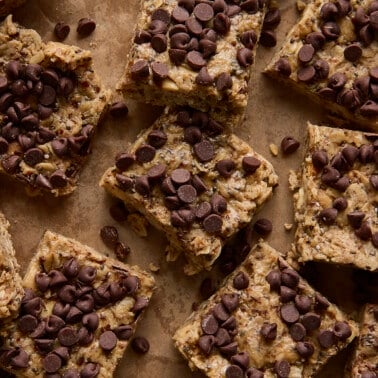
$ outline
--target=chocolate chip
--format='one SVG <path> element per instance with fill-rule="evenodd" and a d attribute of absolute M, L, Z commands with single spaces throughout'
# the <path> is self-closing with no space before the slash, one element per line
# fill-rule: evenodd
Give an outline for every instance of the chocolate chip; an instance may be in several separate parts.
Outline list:
<path fill-rule="evenodd" d="M 295 323 L 299 320 L 299 313 L 294 304 L 292 303 L 288 303 L 283 305 L 282 305 L 280 309 L 280 314 L 283 321 L 290 324 Z"/>
<path fill-rule="evenodd" d="M 203 57 L 201 53 L 197 51 L 190 51 L 186 56 L 186 60 L 189 66 L 194 70 L 199 71 L 202 67 L 206 66 L 206 61 Z"/>
<path fill-rule="evenodd" d="M 43 367 L 46 372 L 49 373 L 54 373 L 58 371 L 61 367 L 62 365 L 62 361 L 60 357 L 55 354 L 51 353 L 50 353 L 46 356 L 45 356 L 42 362 Z"/>
<path fill-rule="evenodd" d="M 155 9 L 151 16 L 151 20 L 159 20 L 163 22 L 168 25 L 170 22 L 170 15 L 168 11 L 162 8 Z"/>
<path fill-rule="evenodd" d="M 146 353 L 149 351 L 150 345 L 147 339 L 143 337 L 135 337 L 132 341 L 131 345 L 134 351 L 138 353 Z"/>
<path fill-rule="evenodd" d="M 0 137 L 0 154 L 4 154 L 8 151 L 9 143 L 2 137 Z"/>
<path fill-rule="evenodd" d="M 286 303 L 294 299 L 297 293 L 296 291 L 290 288 L 285 286 L 281 286 L 280 289 L 280 300 L 282 303 Z"/>
<path fill-rule="evenodd" d="M 178 198 L 183 202 L 186 203 L 191 203 L 195 200 L 197 196 L 197 192 L 195 188 L 191 185 L 189 185 L 185 184 L 185 185 L 180 186 L 177 191 Z"/>
<path fill-rule="evenodd" d="M 148 31 L 144 30 L 139 30 L 141 31 L 136 31 L 134 39 L 134 43 L 139 44 L 149 43 L 151 40 L 151 35 Z"/>
<path fill-rule="evenodd" d="M 43 161 L 44 157 L 44 155 L 43 151 L 38 148 L 30 148 L 24 155 L 24 162 L 30 166 L 34 166 L 39 163 Z"/>
<path fill-rule="evenodd" d="M 261 33 L 259 42 L 265 47 L 269 47 L 268 48 L 276 46 L 277 42 L 276 33 L 272 30 L 263 30 Z"/>
<path fill-rule="evenodd" d="M 50 106 L 54 104 L 56 100 L 56 92 L 54 88 L 48 85 L 44 85 L 42 92 L 38 100 L 40 104 L 41 104 L 44 106 Z"/>
<path fill-rule="evenodd" d="M 226 378 L 243 378 L 244 376 L 244 374 L 242 368 L 237 365 L 231 365 L 226 368 L 225 375 Z"/>
<path fill-rule="evenodd" d="M 112 331 L 106 331 L 102 333 L 99 338 L 99 343 L 101 348 L 106 351 L 110 351 L 115 348 L 115 347 L 117 343 L 117 338 L 114 332 Z M 149 349 L 145 350 L 148 351 L 148 350 Z"/>
<path fill-rule="evenodd" d="M 27 95 L 29 90 L 28 89 L 24 81 L 25 80 L 18 80 L 14 81 L 9 87 L 9 88 L 14 95 L 17 96 L 21 97 Z"/>
<path fill-rule="evenodd" d="M 339 11 L 335 3 L 329 2 L 324 4 L 323 4 L 320 10 L 320 17 L 324 20 L 326 21 L 335 19 L 339 14 Z"/>
<path fill-rule="evenodd" d="M 148 179 L 152 181 L 152 182 L 156 182 L 162 179 L 165 175 L 166 170 L 167 166 L 164 164 L 157 164 L 149 169 L 147 173 Z"/>
<path fill-rule="evenodd" d="M 274 370 L 278 377 L 281 378 L 288 378 L 290 373 L 290 366 L 289 362 L 285 360 L 280 360 L 282 361 L 276 361 L 274 365 Z"/>
<path fill-rule="evenodd" d="M 304 66 L 306 67 L 301 67 L 297 72 L 297 76 L 298 80 L 305 83 L 309 83 L 314 79 L 316 72 L 314 67 L 312 66 Z"/>
<path fill-rule="evenodd" d="M 375 32 L 378 31 L 378 10 L 374 11 L 375 12 L 370 13 L 370 25 L 371 27 Z"/>
<path fill-rule="evenodd" d="M 34 316 L 29 314 L 27 315 L 21 316 L 18 320 L 18 328 L 21 332 L 25 333 L 29 333 L 33 331 L 37 326 L 38 324 L 38 319 Z"/>
<path fill-rule="evenodd" d="M 95 378 L 99 374 L 100 368 L 99 364 L 89 362 L 91 363 L 86 363 L 80 373 L 80 378 Z"/>
<path fill-rule="evenodd" d="M 105 244 L 113 248 L 119 239 L 119 237 L 118 232 L 116 228 L 112 226 L 105 226 L 101 228 L 100 233 L 101 238 Z"/>
<path fill-rule="evenodd" d="M 84 326 L 89 329 L 89 330 L 94 331 L 98 328 L 99 322 L 99 317 L 96 312 L 91 312 L 93 313 L 90 313 L 83 315 L 82 320 L 81 319 L 83 326 Z"/>
<path fill-rule="evenodd" d="M 229 159 L 225 159 L 218 161 L 215 166 L 221 176 L 227 178 L 231 176 L 236 167 L 235 163 L 233 160 Z"/>
<path fill-rule="evenodd" d="M 366 241 L 370 239 L 372 235 L 372 232 L 369 224 L 367 221 L 363 221 L 361 225 L 358 229 L 355 230 L 355 235 L 361 239 L 362 240 Z"/>
<path fill-rule="evenodd" d="M 194 152 L 197 158 L 200 162 L 207 162 L 213 159 L 214 155 L 214 148 L 213 144 L 209 141 L 208 140 L 204 140 L 194 145 Z"/>
<path fill-rule="evenodd" d="M 304 326 L 300 323 L 294 323 L 296 324 L 291 325 L 289 331 L 290 335 L 294 341 L 299 341 L 303 340 L 306 335 L 306 330 Z"/>
<path fill-rule="evenodd" d="M 81 282 L 88 284 L 92 283 L 96 277 L 97 273 L 97 269 L 91 266 L 82 266 L 79 271 L 78 278 Z"/>
<path fill-rule="evenodd" d="M 147 144 L 143 144 L 145 145 L 140 146 L 135 152 L 136 161 L 140 163 L 141 164 L 149 162 L 153 160 L 155 156 L 156 152 L 156 149 L 152 146 Z"/>
<path fill-rule="evenodd" d="M 34 339 L 41 338 L 39 337 L 44 337 L 46 336 L 46 332 L 45 328 L 46 324 L 44 321 L 41 321 L 31 334 L 29 336 Z"/>
<path fill-rule="evenodd" d="M 304 44 L 300 49 L 298 53 L 298 58 L 301 63 L 309 63 L 312 59 L 314 55 L 315 51 L 314 47 L 310 44 Z"/>
<path fill-rule="evenodd" d="M 364 116 L 369 117 L 373 117 L 378 115 L 378 104 L 375 102 L 371 100 L 367 100 L 360 108 L 360 113 Z"/>
<path fill-rule="evenodd" d="M 216 340 L 214 336 L 212 335 L 204 335 L 206 336 L 201 336 L 198 341 L 198 345 L 200 349 L 205 355 L 209 355 L 211 352 Z"/>
<path fill-rule="evenodd" d="M 190 33 L 195 36 L 199 36 L 203 30 L 202 25 L 196 18 L 191 17 L 185 21 L 185 25 L 189 33 Z"/>
<path fill-rule="evenodd" d="M 258 159 L 252 156 L 244 156 L 242 160 L 242 166 L 244 170 L 247 175 L 255 173 L 256 170 L 260 167 L 261 163 L 262 162 Z"/>
<path fill-rule="evenodd" d="M 72 346 L 78 342 L 78 337 L 77 333 L 75 329 L 69 326 L 68 326 L 61 329 L 58 334 L 58 339 L 61 345 L 64 346 L 68 347 Z"/>
<path fill-rule="evenodd" d="M 79 20 L 77 28 L 77 34 L 78 32 L 79 36 L 84 37 L 88 36 L 94 31 L 96 27 L 96 22 L 91 19 L 87 18 L 83 18 Z"/>
<path fill-rule="evenodd" d="M 277 338 L 277 324 L 275 323 L 270 323 L 264 322 L 264 323 L 261 328 L 260 331 L 261 336 L 267 341 L 271 341 Z"/>
<path fill-rule="evenodd" d="M 307 331 L 312 331 L 318 329 L 320 326 L 321 321 L 321 317 L 319 315 L 312 312 L 309 312 L 304 315 L 303 315 L 301 319 L 301 323 L 303 324 Z"/>
<path fill-rule="evenodd" d="M 128 114 L 128 108 L 125 102 L 121 101 L 117 101 L 112 104 L 109 111 L 112 116 L 117 118 L 126 117 Z"/>
<path fill-rule="evenodd" d="M 190 127 L 185 128 L 184 133 L 184 141 L 190 144 L 191 145 L 193 145 L 201 141 L 202 139 L 202 134 L 201 130 L 197 127 L 193 126 L 188 126 Z"/>
<path fill-rule="evenodd" d="M 228 73 L 222 73 L 217 77 L 216 82 L 216 87 L 218 91 L 222 92 L 228 89 L 231 89 L 232 87 L 232 83 L 233 83 L 231 75 Z"/>
<path fill-rule="evenodd" d="M 209 215 L 211 214 L 212 208 L 209 202 L 206 201 L 199 204 L 196 209 L 195 212 L 196 217 L 201 220 L 205 218 Z"/>
<path fill-rule="evenodd" d="M 289 77 L 291 75 L 292 69 L 291 71 L 291 66 L 289 60 L 286 58 L 281 58 L 276 62 L 274 67 L 276 71 L 285 76 Z"/>
<path fill-rule="evenodd" d="M 319 59 L 315 61 L 313 65 L 316 71 L 316 75 L 318 79 L 322 80 L 327 78 L 329 73 L 329 65 L 325 60 Z"/>
<path fill-rule="evenodd" d="M 241 9 L 251 14 L 252 14 L 256 13 L 259 9 L 259 4 L 258 0 L 244 0 L 240 5 Z"/>
<path fill-rule="evenodd" d="M 223 346 L 219 347 L 219 351 L 223 354 L 227 356 L 231 356 L 236 354 L 237 353 L 237 349 L 238 345 L 237 342 L 232 342 L 228 344 Z"/>
<path fill-rule="evenodd" d="M 338 213 L 337 209 L 333 208 L 329 208 L 321 210 L 318 216 L 319 221 L 326 225 L 331 225 L 335 223 Z"/>
<path fill-rule="evenodd" d="M 148 62 L 144 60 L 139 60 L 132 65 L 130 69 L 130 74 L 133 80 L 140 80 L 145 78 L 149 76 L 150 71 L 149 70 Z"/>
<path fill-rule="evenodd" d="M 51 334 L 56 334 L 64 325 L 65 327 L 65 321 L 63 320 L 58 316 L 53 314 L 54 315 L 50 315 L 47 319 L 46 322 L 45 331 Z"/>
<path fill-rule="evenodd" d="M 50 182 L 53 188 L 62 188 L 66 187 L 68 183 L 68 179 L 64 172 L 61 170 L 56 170 L 50 177 Z"/>
<path fill-rule="evenodd" d="M 340 28 L 336 22 L 330 21 L 325 23 L 321 26 L 321 30 L 325 37 L 330 40 L 334 40 L 338 38 L 340 34 Z"/>
<path fill-rule="evenodd" d="M 171 179 L 174 184 L 179 185 L 183 185 L 189 183 L 191 176 L 190 172 L 186 169 L 180 168 L 173 170 L 171 174 Z"/>
<path fill-rule="evenodd" d="M 234 293 L 230 294 L 223 294 L 221 298 L 222 303 L 229 313 L 233 312 L 238 306 L 239 302 L 239 298 L 238 294 Z"/>
<path fill-rule="evenodd" d="M 85 313 L 88 313 L 92 311 L 94 307 L 94 302 L 93 298 L 90 294 L 86 294 L 81 297 L 81 298 L 77 300 L 75 304 L 78 309 Z"/>
<path fill-rule="evenodd" d="M 217 13 L 213 20 L 213 27 L 216 32 L 222 35 L 223 35 L 227 34 L 230 28 L 231 24 L 230 18 L 226 15 L 223 13 Z"/>
<path fill-rule="evenodd" d="M 196 5 L 193 11 L 194 14 L 197 19 L 202 22 L 207 22 L 211 20 L 214 16 L 214 11 L 211 5 L 205 3 L 201 3 Z"/>
<path fill-rule="evenodd" d="M 355 62 L 361 58 L 362 54 L 362 50 L 360 46 L 356 43 L 352 43 L 351 45 L 347 46 L 344 50 L 344 56 L 348 61 Z"/>
<path fill-rule="evenodd" d="M 272 290 L 276 291 L 280 289 L 281 281 L 281 272 L 277 269 L 270 271 L 266 277 L 266 279 L 270 286 L 270 290 Z"/>
<path fill-rule="evenodd" d="M 325 184 L 327 185 L 331 185 L 335 183 L 340 177 L 340 172 L 336 169 L 332 167 L 328 166 L 325 166 L 323 169 L 321 177 L 321 181 Z"/>
<path fill-rule="evenodd" d="M 192 185 L 196 188 L 197 192 L 198 193 L 202 193 L 207 191 L 208 189 L 205 184 L 202 180 L 198 175 L 193 175 L 192 180 Z"/>
<path fill-rule="evenodd" d="M 247 275 L 243 272 L 239 272 L 234 278 L 233 281 L 233 285 L 236 290 L 242 290 L 246 289 L 249 285 L 249 279 Z"/>
<path fill-rule="evenodd" d="M 166 51 L 168 45 L 167 38 L 164 34 L 155 34 L 151 39 L 151 46 L 155 51 L 159 53 L 164 53 L 162 52 Z M 168 70 L 167 66 L 163 63 L 159 63 L 164 66 L 166 72 L 166 76 L 168 74 Z M 151 67 L 154 74 L 154 69 L 153 67 L 156 62 L 152 62 Z"/>
<path fill-rule="evenodd" d="M 354 211 L 349 213 L 348 212 L 347 216 L 349 223 L 353 228 L 357 229 L 361 226 L 362 222 L 365 217 L 365 213 L 361 211 Z"/>
<path fill-rule="evenodd" d="M 210 85 L 214 82 L 214 78 L 210 75 L 206 67 L 202 67 L 197 75 L 195 80 L 196 84 L 206 86 Z"/>
<path fill-rule="evenodd" d="M 252 367 L 248 368 L 245 374 L 246 378 L 262 378 L 264 377 L 264 373 Z"/>
<path fill-rule="evenodd" d="M 326 40 L 325 36 L 320 32 L 310 32 L 305 38 L 305 42 L 308 44 L 310 44 L 315 48 L 313 49 L 318 50 L 323 47 L 324 44 Z"/>
<path fill-rule="evenodd" d="M 237 58 L 238 62 L 242 67 L 246 67 L 252 64 L 253 62 L 253 55 L 252 50 L 249 49 L 245 47 L 244 48 L 238 49 L 237 52 Z"/>
<path fill-rule="evenodd" d="M 376 372 L 375 374 L 373 371 L 365 370 L 361 372 L 361 378 L 377 378 Z"/>
<path fill-rule="evenodd" d="M 257 41 L 257 36 L 254 30 L 249 30 L 247 31 L 242 33 L 240 37 L 240 40 L 243 45 L 247 48 L 251 50 L 253 49 Z"/>
<path fill-rule="evenodd" d="M 330 348 L 335 342 L 335 337 L 333 331 L 329 330 L 321 330 L 318 335 L 317 338 L 320 345 L 324 348 Z"/>
<path fill-rule="evenodd" d="M 253 230 L 262 236 L 266 236 L 270 234 L 272 232 L 273 228 L 273 226 L 270 220 L 263 218 L 261 218 L 256 221 L 253 226 Z"/>
<path fill-rule="evenodd" d="M 306 295 L 296 295 L 295 300 L 295 304 L 300 313 L 306 313 L 310 310 L 312 302 L 310 298 Z"/>
<path fill-rule="evenodd" d="M 306 341 L 304 342 L 301 341 L 297 343 L 295 348 L 299 355 L 303 358 L 308 358 L 314 354 L 315 349 L 312 343 Z"/>
<path fill-rule="evenodd" d="M 68 303 L 56 302 L 53 307 L 52 314 L 56 315 L 63 319 L 65 319 L 65 318 L 68 313 L 70 309 L 70 305 Z"/>
<path fill-rule="evenodd" d="M 126 340 L 126 341 L 130 339 L 133 333 L 133 328 L 129 325 L 121 325 L 114 329 L 113 330 L 119 340 Z"/>
<path fill-rule="evenodd" d="M 63 22 L 59 22 L 55 25 L 54 30 L 54 34 L 57 39 L 61 41 L 67 38 L 68 35 L 70 31 L 70 26 L 67 24 Z"/>
<path fill-rule="evenodd" d="M 217 194 L 214 194 L 211 199 L 211 206 L 214 213 L 219 215 L 223 213 L 227 210 L 227 203 L 226 199 L 222 196 Z"/>
<path fill-rule="evenodd" d="M 210 315 L 207 315 L 202 319 L 201 326 L 203 332 L 208 335 L 215 335 L 215 334 L 218 330 L 218 322 L 212 314 L 208 314 Z"/>
<path fill-rule="evenodd" d="M 333 331 L 335 336 L 339 339 L 343 341 L 347 339 L 351 336 L 352 332 L 350 327 L 348 323 L 344 321 L 337 321 L 334 326 L 334 327 Z"/>

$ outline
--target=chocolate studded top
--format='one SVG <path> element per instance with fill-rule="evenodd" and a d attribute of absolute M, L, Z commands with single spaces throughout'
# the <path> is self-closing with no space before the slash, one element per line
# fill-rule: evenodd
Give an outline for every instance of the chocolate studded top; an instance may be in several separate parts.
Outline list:
<path fill-rule="evenodd" d="M 111 259 L 106 259 L 98 253 L 78 243 L 47 231 L 41 243 L 41 249 L 33 259 L 24 280 L 26 288 L 19 315 L 14 326 L 9 332 L 2 330 L 2 336 L 7 340 L 0 351 L 2 365 L 12 369 L 22 369 L 24 377 L 31 377 L 31 373 L 40 375 L 55 374 L 71 376 L 94 377 L 98 375 L 111 374 L 116 366 L 119 351 L 125 349 L 135 329 L 135 323 L 143 310 L 147 307 L 154 283 L 152 277 L 135 267 L 130 267 Z M 85 348 L 85 354 L 80 353 L 81 348 Z M 91 358 L 83 357 L 87 353 Z"/>
<path fill-rule="evenodd" d="M 203 250 L 203 253 L 211 256 L 207 262 L 201 261 L 198 266 L 211 264 L 219 253 L 223 238 L 230 236 L 248 219 L 255 210 L 255 200 L 261 204 L 276 183 L 277 178 L 269 163 L 238 138 L 227 131 L 229 124 L 225 118 L 212 118 L 210 114 L 187 108 L 172 111 L 162 117 L 136 141 L 129 151 L 117 155 L 114 168 L 108 171 L 103 178 L 102 184 L 107 188 L 111 185 L 113 191 L 127 203 L 138 204 L 138 210 L 146 214 L 153 224 L 163 229 L 176 244 L 189 251 Z M 142 160 L 134 158 L 141 148 L 154 151 L 152 159 Z M 147 148 L 146 143 L 154 140 L 158 133 L 160 142 Z M 262 189 L 262 197 L 253 198 L 259 188 Z M 204 244 L 191 241 L 198 240 L 196 235 L 200 235 Z M 268 187 L 264 188 L 263 177 L 268 180 Z"/>
<path fill-rule="evenodd" d="M 351 342 L 357 331 L 356 324 L 348 319 L 341 311 L 322 297 L 283 260 L 276 251 L 264 243 L 258 243 L 244 261 L 226 280 L 223 286 L 189 318 L 174 336 L 175 345 L 186 358 L 198 368 L 207 374 L 216 376 L 221 368 L 227 376 L 251 376 L 288 376 L 288 372 L 303 376 L 316 374 L 326 362 L 329 357 Z M 278 275 L 279 285 L 272 285 L 272 271 Z M 283 289 L 294 292 L 290 299 L 282 295 Z M 323 342 L 329 333 L 332 337 L 331 346 Z M 324 306 L 318 305 L 320 296 Z M 209 355 L 212 361 L 209 365 Z"/>
<path fill-rule="evenodd" d="M 343 117 L 356 121 L 371 129 L 378 129 L 378 111 L 377 80 L 374 74 L 378 69 L 375 57 L 378 52 L 377 27 L 375 22 L 377 1 L 362 1 L 357 3 L 346 0 L 331 1 L 327 0 L 315 0 L 309 3 L 308 8 L 299 22 L 297 27 L 287 36 L 287 40 L 268 70 L 271 74 L 286 77 L 303 85 L 306 92 L 310 92 L 320 97 L 330 109 L 337 112 Z"/>
<path fill-rule="evenodd" d="M 222 106 L 234 110 L 245 106 L 247 98 L 247 85 L 250 74 L 250 68 L 253 63 L 256 44 L 262 25 L 265 11 L 261 2 L 248 0 L 239 3 L 229 0 L 211 0 L 207 2 L 162 1 L 157 9 L 152 0 L 146 0 L 144 4 L 138 23 L 125 76 L 122 83 L 122 89 L 134 97 L 143 97 L 149 102 L 162 104 L 191 105 L 198 109 L 219 108 L 219 98 L 228 99 Z M 163 66 L 167 75 L 156 80 L 154 67 L 156 63 Z M 278 18 L 273 13 L 267 21 L 266 28 L 273 28 Z M 181 92 L 184 96 L 175 96 Z M 159 14 L 166 14 L 163 19 Z"/>
<path fill-rule="evenodd" d="M 21 45 L 29 43 L 30 38 L 35 41 L 34 54 L 46 55 L 46 60 L 38 64 L 30 64 L 30 57 L 25 49 L 21 55 L 12 47 L 2 55 L 4 62 L 0 71 L 0 171 L 13 176 L 34 190 L 52 192 L 56 195 L 67 194 L 73 191 L 82 162 L 89 151 L 90 142 L 96 125 L 109 96 L 108 91 L 104 91 L 91 66 L 91 57 L 89 52 L 69 46 L 59 46 L 59 53 L 81 59 L 83 63 L 79 69 L 72 70 L 70 60 L 63 64 L 56 56 L 57 47 L 52 43 L 48 50 L 34 31 L 25 29 L 20 33 L 21 28 L 15 25 L 18 32 L 12 34 L 12 38 Z M 91 109 L 84 113 L 79 106 Z M 2 27 L 1 33 L 6 33 Z M 8 51 L 13 51 L 11 56 Z M 21 56 L 17 60 L 15 56 Z"/>

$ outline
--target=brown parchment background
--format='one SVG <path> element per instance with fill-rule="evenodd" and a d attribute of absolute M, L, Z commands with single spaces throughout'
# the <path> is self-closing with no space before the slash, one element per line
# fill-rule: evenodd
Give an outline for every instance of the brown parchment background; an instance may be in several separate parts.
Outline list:
<path fill-rule="evenodd" d="M 192 303 L 200 301 L 199 288 L 203 278 L 212 276 L 218 284 L 221 277 L 217 269 L 192 277 L 184 277 L 182 270 L 182 261 L 165 263 L 164 249 L 166 244 L 164 235 L 150 228 L 149 236 L 143 239 L 137 236 L 127 224 L 116 224 L 109 215 L 109 205 L 114 202 L 98 185 L 101 176 L 107 168 L 113 164 L 115 154 L 124 149 L 134 140 L 141 129 L 149 126 L 159 113 L 160 109 L 128 100 L 129 116 L 118 121 L 107 117 L 99 130 L 93 146 L 93 152 L 83 170 L 78 188 L 73 195 L 62 199 L 35 197 L 29 198 L 22 187 L 6 178 L 0 176 L 0 207 L 11 223 L 11 232 L 18 258 L 24 272 L 44 230 L 50 229 L 76 239 L 112 256 L 112 251 L 104 246 L 99 236 L 99 229 L 105 225 L 116 225 L 120 233 L 120 238 L 131 246 L 132 252 L 127 261 L 131 264 L 137 264 L 147 270 L 150 262 L 160 266 L 160 272 L 156 274 L 157 288 L 149 307 L 140 323 L 136 334 L 147 337 L 151 346 L 148 355 L 137 355 L 129 347 L 117 370 L 116 377 L 164 377 L 171 378 L 202 377 L 201 373 L 192 373 L 171 343 L 171 336 L 191 311 Z M 236 130 L 236 134 L 244 138 L 259 152 L 272 162 L 280 178 L 280 184 L 273 197 L 257 217 L 267 217 L 273 221 L 274 231 L 268 238 L 269 243 L 285 254 L 293 238 L 294 230 L 286 232 L 282 224 L 293 222 L 292 201 L 288 188 L 287 179 L 289 170 L 298 168 L 303 157 L 303 148 L 307 120 L 317 123 L 326 119 L 320 108 L 280 84 L 275 83 L 261 74 L 276 50 L 259 47 L 251 83 L 251 95 L 245 120 Z M 114 88 L 124 69 L 125 61 L 138 11 L 139 0 L 28 0 L 27 4 L 15 12 L 15 19 L 26 27 L 36 29 L 46 41 L 54 38 L 52 32 L 56 22 L 63 20 L 72 26 L 67 42 L 92 50 L 96 69 L 108 87 Z M 352 299 L 353 287 L 351 270 L 317 266 L 308 270 L 318 289 L 349 312 L 358 309 Z M 273 157 L 269 150 L 269 143 L 279 144 L 285 135 L 292 135 L 301 141 L 301 148 L 294 154 L 288 157 Z M 287 32 L 294 23 L 297 16 L 294 0 L 281 1 L 282 19 L 279 29 L 278 48 Z M 81 17 L 90 17 L 97 21 L 97 29 L 91 37 L 77 39 L 76 26 Z M 349 354 L 344 352 L 331 362 L 319 377 L 343 377 L 343 366 Z"/>

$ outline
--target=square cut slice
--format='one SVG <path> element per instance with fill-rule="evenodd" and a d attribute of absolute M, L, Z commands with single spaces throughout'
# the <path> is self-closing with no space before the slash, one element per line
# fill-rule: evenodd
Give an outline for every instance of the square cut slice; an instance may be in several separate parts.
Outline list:
<path fill-rule="evenodd" d="M 5 322 L 10 318 L 15 316 L 18 312 L 23 294 L 22 280 L 19 274 L 19 266 L 15 254 L 10 235 L 8 231 L 10 225 L 2 213 L 0 213 L 0 322 Z"/>
<path fill-rule="evenodd" d="M 265 12 L 265 6 L 259 0 L 251 0 L 239 2 L 229 1 L 211 1 L 205 2 L 165 0 L 161 1 L 149 0 L 140 0 L 141 8 L 124 75 L 117 88 L 127 97 L 131 97 L 137 100 L 158 105 L 186 105 L 205 111 L 212 109 L 227 113 L 243 113 L 248 99 L 248 84 Z"/>
<path fill-rule="evenodd" d="M 374 132 L 378 132 L 378 63 L 377 59 L 378 51 L 378 0 L 351 1 L 341 0 L 336 1 L 320 0 L 310 0 L 298 22 L 289 32 L 281 49 L 266 69 L 266 73 L 274 79 L 282 80 L 294 88 L 307 95 L 322 105 L 335 115 L 342 118 L 352 124 Z"/>
<path fill-rule="evenodd" d="M 103 89 L 99 79 L 93 70 L 91 52 L 76 47 L 53 42 L 45 44 L 35 30 L 24 28 L 12 21 L 12 16 L 8 16 L 0 25 L 0 38 L 2 47 L 0 53 L 0 172 L 6 174 L 23 183 L 30 190 L 36 192 L 49 192 L 57 196 L 69 194 L 75 189 L 79 172 L 90 149 L 90 143 L 96 127 L 110 97 L 110 92 Z"/>
<path fill-rule="evenodd" d="M 350 376 L 353 378 L 373 378 L 377 377 L 378 369 L 378 304 L 366 304 L 363 309 L 360 327 L 360 336 L 358 337 L 353 357 L 351 361 L 351 367 Z"/>
<path fill-rule="evenodd" d="M 259 242 L 252 250 L 242 265 L 226 278 L 220 289 L 199 307 L 198 311 L 192 313 L 182 326 L 177 330 L 173 338 L 175 346 L 189 363 L 191 369 L 199 369 L 207 376 L 212 378 L 229 377 L 313 377 L 331 357 L 347 346 L 358 333 L 358 326 L 343 313 L 315 290 L 294 270 L 281 258 L 279 253 L 264 242 Z"/>
<path fill-rule="evenodd" d="M 11 13 L 14 9 L 20 6 L 26 2 L 26 0 L 2 0 L 0 3 L 0 17 L 2 17 L 6 16 Z"/>
<path fill-rule="evenodd" d="M 46 231 L 30 264 L 23 280 L 25 291 L 19 315 L 16 320 L 1 329 L 0 334 L 5 341 L 1 348 L 0 359 L 1 367 L 20 377 L 44 377 L 52 375 L 108 378 L 112 376 L 133 334 L 142 313 L 149 303 L 154 287 L 154 278 L 136 266 L 129 266 L 107 257 L 80 243 L 49 231 Z"/>
<path fill-rule="evenodd" d="M 278 179 L 271 164 L 237 136 L 226 131 L 232 127 L 232 120 L 219 119 L 216 115 L 188 109 L 167 110 L 149 129 L 143 132 L 127 152 L 118 154 L 114 166 L 107 170 L 100 183 L 109 193 L 124 201 L 127 207 L 133 208 L 144 215 L 151 224 L 165 233 L 169 242 L 168 253 L 168 260 L 174 260 L 183 251 L 188 264 L 185 268 L 186 274 L 194 274 L 205 269 L 210 269 L 220 253 L 225 240 L 235 234 L 239 229 L 248 224 L 260 206 L 270 197 Z"/>
<path fill-rule="evenodd" d="M 327 127 L 308 124 L 308 135 L 307 148 L 303 164 L 297 174 L 292 173 L 290 179 L 292 188 L 294 192 L 294 209 L 297 228 L 295 235 L 295 247 L 289 254 L 289 258 L 298 262 L 315 261 L 349 265 L 362 269 L 373 271 L 378 271 L 378 233 L 376 208 L 377 204 L 378 175 L 376 174 L 378 135 L 374 134 Z"/>

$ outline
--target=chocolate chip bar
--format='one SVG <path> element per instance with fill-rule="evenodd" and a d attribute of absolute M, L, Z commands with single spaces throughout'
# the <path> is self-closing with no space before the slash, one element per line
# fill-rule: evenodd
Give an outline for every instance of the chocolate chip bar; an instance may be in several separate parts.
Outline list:
<path fill-rule="evenodd" d="M 378 0 L 339 0 L 335 1 L 321 0 L 311 0 L 307 6 L 300 20 L 288 34 L 284 45 L 267 68 L 266 73 L 276 79 L 284 81 L 293 87 L 308 95 L 315 101 L 324 106 L 333 113 L 344 119 L 371 131 L 378 131 L 378 65 L 377 61 L 378 49 Z"/>
<path fill-rule="evenodd" d="M 367 304 L 364 309 L 360 325 L 360 335 L 358 339 L 353 358 L 351 362 L 351 367 L 350 376 L 353 378 L 377 378 L 378 374 L 378 304 Z"/>
<path fill-rule="evenodd" d="M 279 253 L 264 242 L 259 242 L 252 250 L 240 267 L 227 277 L 222 287 L 208 300 L 201 304 L 199 310 L 192 313 L 183 326 L 177 330 L 173 338 L 175 345 L 183 356 L 188 360 L 191 368 L 200 370 L 209 377 L 256 377 L 313 377 L 329 358 L 348 345 L 358 333 L 357 325 L 314 289 L 293 269 L 281 258 Z"/>
<path fill-rule="evenodd" d="M 143 0 L 141 4 L 141 9 L 124 76 L 118 88 L 126 97 L 132 97 L 138 100 L 159 105 L 187 105 L 206 112 L 211 108 L 218 111 L 242 113 L 247 103 L 248 93 L 248 83 L 265 12 L 264 2 L 256 0 L 219 0 L 200 2 L 193 0 L 165 0 L 157 2 L 153 0 Z"/>
<path fill-rule="evenodd" d="M 34 30 L 25 29 L 13 22 L 10 15 L 0 26 L 0 39 L 2 43 L 0 58 L 0 171 L 23 183 L 33 192 L 49 192 L 56 196 L 69 194 L 75 189 L 79 171 L 90 150 L 90 142 L 101 115 L 110 97 L 110 92 L 103 89 L 97 76 L 93 71 L 91 53 L 77 47 L 51 42 L 45 44 Z"/>
<path fill-rule="evenodd" d="M 6 16 L 14 9 L 25 3 L 26 0 L 1 0 L 0 3 L 0 17 L 2 17 Z"/>
<path fill-rule="evenodd" d="M 10 235 L 8 231 L 10 225 L 1 212 L 0 215 L 0 322 L 4 322 L 17 314 L 20 306 L 23 294 L 22 281 L 19 275 L 19 266 L 16 259 L 15 254 Z"/>
<path fill-rule="evenodd" d="M 0 366 L 19 377 L 90 377 L 107 378 L 112 376 L 135 330 L 136 324 L 148 304 L 154 288 L 154 279 L 140 268 L 129 266 L 107 257 L 80 243 L 47 230 L 40 243 L 36 254 L 32 259 L 23 281 L 25 292 L 17 320 L 0 331 L 4 343 L 0 350 Z"/>
<path fill-rule="evenodd" d="M 378 175 L 376 174 L 378 135 L 308 124 L 307 150 L 302 167 L 297 174 L 292 174 L 290 180 L 294 195 L 295 219 L 297 223 L 297 228 L 295 236 L 295 248 L 289 254 L 291 260 L 301 263 L 312 260 L 340 264 L 352 265 L 359 268 L 372 271 L 378 271 L 378 228 L 376 218 L 376 206 L 378 186 Z"/>
<path fill-rule="evenodd" d="M 220 252 L 225 240 L 233 235 L 242 227 L 248 224 L 259 207 L 270 197 L 278 179 L 271 164 L 235 135 L 227 132 L 233 126 L 232 119 L 219 118 L 215 113 L 210 114 L 188 108 L 183 109 L 167 110 L 148 130 L 144 131 L 128 151 L 117 155 L 114 166 L 105 173 L 100 184 L 113 195 L 124 201 L 127 207 L 133 208 L 143 214 L 152 225 L 166 233 L 169 242 L 168 253 L 168 260 L 174 260 L 183 251 L 188 263 L 184 270 L 188 274 L 194 274 L 204 269 L 210 269 Z"/>

